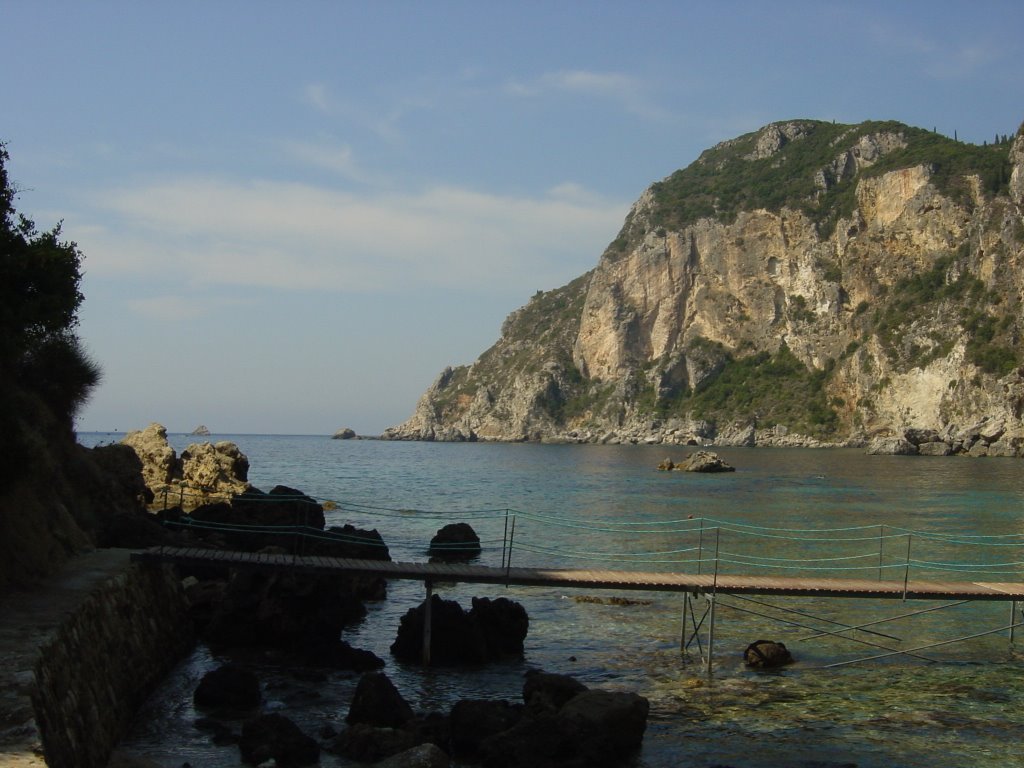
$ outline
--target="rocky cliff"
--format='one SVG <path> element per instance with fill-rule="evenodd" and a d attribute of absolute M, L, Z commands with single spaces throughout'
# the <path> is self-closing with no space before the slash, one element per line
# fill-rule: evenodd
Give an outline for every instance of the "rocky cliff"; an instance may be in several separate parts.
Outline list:
<path fill-rule="evenodd" d="M 774 124 L 706 150 L 695 163 L 648 187 L 629 212 L 622 229 L 593 270 L 558 290 L 540 292 L 505 321 L 498 342 L 471 365 L 446 369 L 419 401 L 413 417 L 383 435 L 395 439 L 830 445 L 887 438 L 909 444 L 942 443 L 951 450 L 1016 454 L 1024 443 L 1024 348 L 1020 307 L 1024 291 L 1024 131 L 979 147 L 890 121 L 845 125 L 802 120 Z"/>

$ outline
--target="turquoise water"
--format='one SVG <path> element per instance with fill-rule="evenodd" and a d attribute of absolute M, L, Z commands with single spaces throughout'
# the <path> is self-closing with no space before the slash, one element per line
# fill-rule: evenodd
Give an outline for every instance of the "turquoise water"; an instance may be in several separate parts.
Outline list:
<path fill-rule="evenodd" d="M 514 517 L 513 565 L 548 564 L 710 572 L 795 574 L 794 559 L 814 574 L 879 579 L 1022 581 L 1024 474 L 1019 460 L 868 456 L 853 450 L 719 449 L 719 453 L 739 471 L 724 476 L 655 472 L 661 458 L 682 458 L 683 450 L 653 447 L 395 443 L 304 437 L 214 436 L 235 441 L 251 460 L 250 481 L 265 490 L 282 483 L 338 505 L 327 521 L 379 529 L 396 560 L 422 559 L 433 531 L 468 511 L 494 510 L 471 521 L 486 544 L 481 563 L 500 565 L 509 522 Z M 822 761 L 862 766 L 1000 766 L 1023 764 L 1014 746 L 1023 725 L 1024 648 L 1004 631 L 919 652 L 932 661 L 899 655 L 830 668 L 825 666 L 885 653 L 867 642 L 904 650 L 1006 626 L 1010 619 L 1009 603 L 975 603 L 896 620 L 846 637 L 811 637 L 818 629 L 874 621 L 940 605 L 933 602 L 806 598 L 767 599 L 773 607 L 722 596 L 716 608 L 714 672 L 707 676 L 694 643 L 687 658 L 680 655 L 682 597 L 665 593 L 623 592 L 631 604 L 609 605 L 610 592 L 579 594 L 550 589 L 440 585 L 442 596 L 468 605 L 471 596 L 508 596 L 522 603 L 532 618 L 524 661 L 471 670 L 423 670 L 398 664 L 387 654 L 402 614 L 422 600 L 422 584 L 393 581 L 388 594 L 345 639 L 388 660 L 386 671 L 415 709 L 446 709 L 460 697 L 516 698 L 529 667 L 575 675 L 590 686 L 637 691 L 651 699 L 651 719 L 637 766 L 716 765 L 757 768 Z M 198 679 L 215 661 L 202 647 L 174 673 L 146 708 L 127 745 L 164 765 L 237 766 L 237 748 L 213 746 L 193 725 L 191 694 Z M 356 676 L 331 672 L 315 684 L 268 666 L 264 671 L 271 706 L 286 712 L 314 734 L 326 724 L 341 730 Z M 779 673 L 748 672 L 741 663 L 742 648 L 760 637 L 784 641 L 798 661 Z M 106 442 L 107 435 L 81 435 L 83 443 Z M 196 438 L 170 436 L 178 450 Z M 325 754 L 322 765 L 347 765 Z M 971 572 L 947 570 L 967 562 Z"/>

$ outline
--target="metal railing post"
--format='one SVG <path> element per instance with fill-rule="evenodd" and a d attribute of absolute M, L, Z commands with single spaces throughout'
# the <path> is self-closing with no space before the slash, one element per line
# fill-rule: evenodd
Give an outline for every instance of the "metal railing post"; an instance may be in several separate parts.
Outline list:
<path fill-rule="evenodd" d="M 903 601 L 905 601 L 907 596 L 909 579 L 910 560 L 912 541 L 912 533 L 907 533 L 907 543 L 906 560 L 904 584 L 903 595 Z"/>
<path fill-rule="evenodd" d="M 703 550 L 703 537 L 704 529 L 703 524 L 704 520 L 701 516 L 699 531 L 698 551 L 697 574 L 700 575 L 702 570 Z"/>
<path fill-rule="evenodd" d="M 879 565 L 878 578 L 881 582 L 883 575 L 884 553 L 884 535 L 885 525 L 881 524 L 879 527 Z"/>
<path fill-rule="evenodd" d="M 508 551 L 508 556 L 506 564 L 506 588 L 509 584 L 509 576 L 510 572 L 513 549 L 515 528 L 516 524 L 516 516 L 513 514 L 509 538 Z"/>
<path fill-rule="evenodd" d="M 509 509 L 506 508 L 505 513 L 503 539 L 502 560 L 501 562 L 503 569 L 506 564 L 506 558 L 508 550 L 508 540 L 509 518 Z"/>

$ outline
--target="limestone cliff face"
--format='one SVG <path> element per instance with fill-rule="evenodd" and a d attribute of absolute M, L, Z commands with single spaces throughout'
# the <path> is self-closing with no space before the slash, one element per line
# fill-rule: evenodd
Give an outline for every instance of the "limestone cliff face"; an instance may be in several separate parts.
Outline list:
<path fill-rule="evenodd" d="M 894 123 L 844 126 L 796 120 L 771 126 L 707 150 L 695 164 L 650 187 L 635 203 L 620 234 L 591 272 L 563 288 L 539 295 L 507 319 L 498 342 L 471 366 L 447 369 L 421 399 L 411 420 L 385 433 L 390 438 L 828 444 L 851 443 L 913 429 L 933 430 L 948 439 L 991 423 L 1017 447 L 1024 444 L 1024 387 L 1021 303 L 1024 292 L 1024 133 L 1003 146 L 973 147 Z"/>

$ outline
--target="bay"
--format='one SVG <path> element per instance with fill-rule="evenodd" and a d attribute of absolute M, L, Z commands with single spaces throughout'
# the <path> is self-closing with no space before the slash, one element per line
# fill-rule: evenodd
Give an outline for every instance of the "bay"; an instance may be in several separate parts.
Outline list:
<path fill-rule="evenodd" d="M 281 483 L 333 504 L 327 523 L 379 529 L 395 560 L 424 560 L 429 539 L 444 523 L 468 519 L 485 543 L 479 563 L 498 566 L 505 560 L 513 519 L 512 564 L 740 573 L 822 575 L 857 578 L 1022 581 L 1024 476 L 1018 459 L 867 456 L 857 450 L 715 449 L 737 472 L 705 476 L 654 470 L 663 457 L 682 459 L 685 449 L 662 446 L 404 443 L 305 436 L 217 435 L 207 438 L 170 435 L 176 451 L 199 439 L 234 441 L 251 460 L 250 482 L 265 490 Z M 416 710 L 446 710 L 461 697 L 517 699 L 527 668 L 572 674 L 591 687 L 637 691 L 651 700 L 651 719 L 636 766 L 719 765 L 754 768 L 826 762 L 873 766 L 1011 765 L 1024 716 L 1019 705 L 1024 688 L 1021 647 L 1004 631 L 920 652 L 933 662 L 900 654 L 832 668 L 824 667 L 886 652 L 864 642 L 906 649 L 1006 626 L 1010 617 L 1007 602 L 973 603 L 878 625 L 888 638 L 861 632 L 807 639 L 814 632 L 797 625 L 833 628 L 940 606 L 934 602 L 806 598 L 770 599 L 787 612 L 723 596 L 716 607 L 714 674 L 705 673 L 695 642 L 687 656 L 680 654 L 682 597 L 654 592 L 593 592 L 477 585 L 438 585 L 441 596 L 468 606 L 473 596 L 509 597 L 523 604 L 531 619 L 524 660 L 467 670 L 427 669 L 397 663 L 387 652 L 402 615 L 423 599 L 423 584 L 391 582 L 387 600 L 369 606 L 368 618 L 344 634 L 345 641 L 372 650 L 388 662 L 385 670 Z M 202 646 L 174 672 L 145 708 L 125 746 L 165 766 L 240 766 L 237 748 L 212 746 L 208 734 L 195 728 L 191 694 L 201 675 L 219 662 Z M 291 670 L 262 669 L 270 708 L 285 712 L 314 735 L 327 725 L 340 732 L 357 676 L 333 671 L 313 686 Z M 784 641 L 798 661 L 780 672 L 757 673 L 742 666 L 742 648 L 760 638 Z M 117 440 L 121 435 L 84 434 L 79 440 L 87 445 Z M 349 764 L 325 753 L 322 765 Z M 706 649 L 706 625 L 698 636 Z"/>

